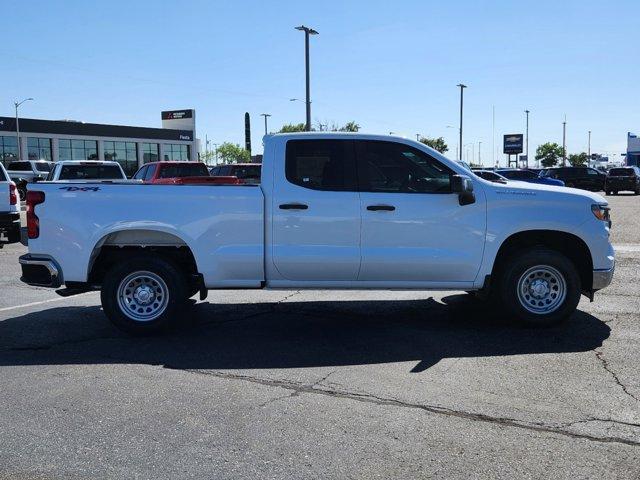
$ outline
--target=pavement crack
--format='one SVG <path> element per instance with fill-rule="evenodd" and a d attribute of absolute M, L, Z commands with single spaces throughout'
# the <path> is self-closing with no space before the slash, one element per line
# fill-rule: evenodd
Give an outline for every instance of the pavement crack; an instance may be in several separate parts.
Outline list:
<path fill-rule="evenodd" d="M 595 355 L 602 365 L 605 370 L 612 376 L 615 381 L 621 388 L 625 394 L 632 398 L 637 402 L 640 401 L 640 399 L 630 392 L 624 383 L 620 379 L 610 366 L 602 351 L 595 350 Z"/>
<path fill-rule="evenodd" d="M 270 387 L 275 387 L 290 390 L 291 394 L 271 399 L 267 404 L 282 399 L 303 394 L 313 394 L 385 406 L 389 406 L 419 410 L 434 414 L 458 418 L 541 433 L 554 434 L 576 439 L 580 439 L 602 443 L 617 443 L 636 447 L 640 447 L 640 441 L 614 436 L 599 436 L 568 431 L 562 427 L 546 425 L 542 423 L 529 423 L 507 417 L 500 417 L 484 414 L 434 405 L 412 403 L 393 398 L 388 398 L 367 394 L 327 388 L 319 388 L 319 381 L 311 385 L 281 380 L 263 378 L 217 371 L 205 371 L 194 369 L 185 369 L 165 365 L 165 368 L 187 372 L 192 374 L 210 376 L 231 380 L 243 381 Z"/>

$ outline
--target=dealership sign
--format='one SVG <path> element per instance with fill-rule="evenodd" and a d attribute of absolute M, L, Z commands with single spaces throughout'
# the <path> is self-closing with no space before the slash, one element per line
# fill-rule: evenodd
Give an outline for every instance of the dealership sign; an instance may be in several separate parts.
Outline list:
<path fill-rule="evenodd" d="M 519 154 L 523 152 L 523 144 L 524 134 L 509 134 L 504 136 L 503 153 L 511 155 L 514 154 Z"/>
<path fill-rule="evenodd" d="M 188 118 L 193 118 L 193 110 L 178 110 L 176 111 L 161 111 L 162 120 L 176 120 Z"/>

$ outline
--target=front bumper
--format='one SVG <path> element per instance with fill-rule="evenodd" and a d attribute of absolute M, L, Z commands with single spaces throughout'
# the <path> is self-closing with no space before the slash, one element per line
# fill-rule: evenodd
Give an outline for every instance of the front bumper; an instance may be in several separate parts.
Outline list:
<path fill-rule="evenodd" d="M 601 270 L 594 270 L 593 273 L 592 290 L 594 291 L 602 289 L 610 285 L 612 281 L 614 273 L 615 267 L 615 263 L 614 266 L 609 269 Z"/>
<path fill-rule="evenodd" d="M 61 286 L 63 282 L 61 269 L 53 259 L 49 257 L 27 254 L 19 257 L 19 261 L 22 271 L 21 281 L 29 285 L 57 288 Z"/>
<path fill-rule="evenodd" d="M 20 242 L 21 236 L 20 229 L 21 231 L 20 214 L 18 213 L 4 213 L 0 215 L 0 244 L 7 244 Z"/>

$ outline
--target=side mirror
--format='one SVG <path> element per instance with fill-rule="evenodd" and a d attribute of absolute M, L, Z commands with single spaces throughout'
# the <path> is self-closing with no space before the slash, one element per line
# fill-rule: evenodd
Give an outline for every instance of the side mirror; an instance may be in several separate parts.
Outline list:
<path fill-rule="evenodd" d="M 471 204 L 475 203 L 475 195 L 473 192 L 473 183 L 469 176 L 463 175 L 456 175 L 451 176 L 451 185 L 452 193 L 458 194 L 459 200 L 459 204 L 462 206 Z"/>

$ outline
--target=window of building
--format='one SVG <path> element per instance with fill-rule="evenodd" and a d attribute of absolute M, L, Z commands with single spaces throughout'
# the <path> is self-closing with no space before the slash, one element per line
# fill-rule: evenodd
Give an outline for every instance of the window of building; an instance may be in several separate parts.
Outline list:
<path fill-rule="evenodd" d="M 6 166 L 9 162 L 17 160 L 18 158 L 17 140 L 15 136 L 0 136 L 0 161 Z"/>
<path fill-rule="evenodd" d="M 352 140 L 292 140 L 287 142 L 286 153 L 286 177 L 289 182 L 307 188 L 317 190 L 344 191 L 356 191 L 354 149 Z"/>
<path fill-rule="evenodd" d="M 29 160 L 45 160 L 50 161 L 52 160 L 51 147 L 51 139 L 47 138 L 41 138 L 29 137 L 27 140 L 28 152 L 28 156 Z"/>
<path fill-rule="evenodd" d="M 179 144 L 164 144 L 163 147 L 164 151 L 163 156 L 165 161 L 189 161 L 190 157 L 189 145 Z"/>
<path fill-rule="evenodd" d="M 141 143 L 141 147 L 143 159 L 143 163 L 155 162 L 159 160 L 159 145 L 156 143 Z"/>
<path fill-rule="evenodd" d="M 452 171 L 429 155 L 410 146 L 392 142 L 376 141 L 357 141 L 356 146 L 358 161 L 358 175 L 361 191 L 372 192 L 405 193 L 450 193 Z"/>
<path fill-rule="evenodd" d="M 98 160 L 97 147 L 97 141 L 89 140 L 79 140 L 59 139 L 59 160 Z"/>
<path fill-rule="evenodd" d="M 110 161 L 115 161 L 119 162 L 127 177 L 131 177 L 136 172 L 138 167 L 136 147 L 136 142 L 130 142 L 104 141 L 104 159 Z"/>

